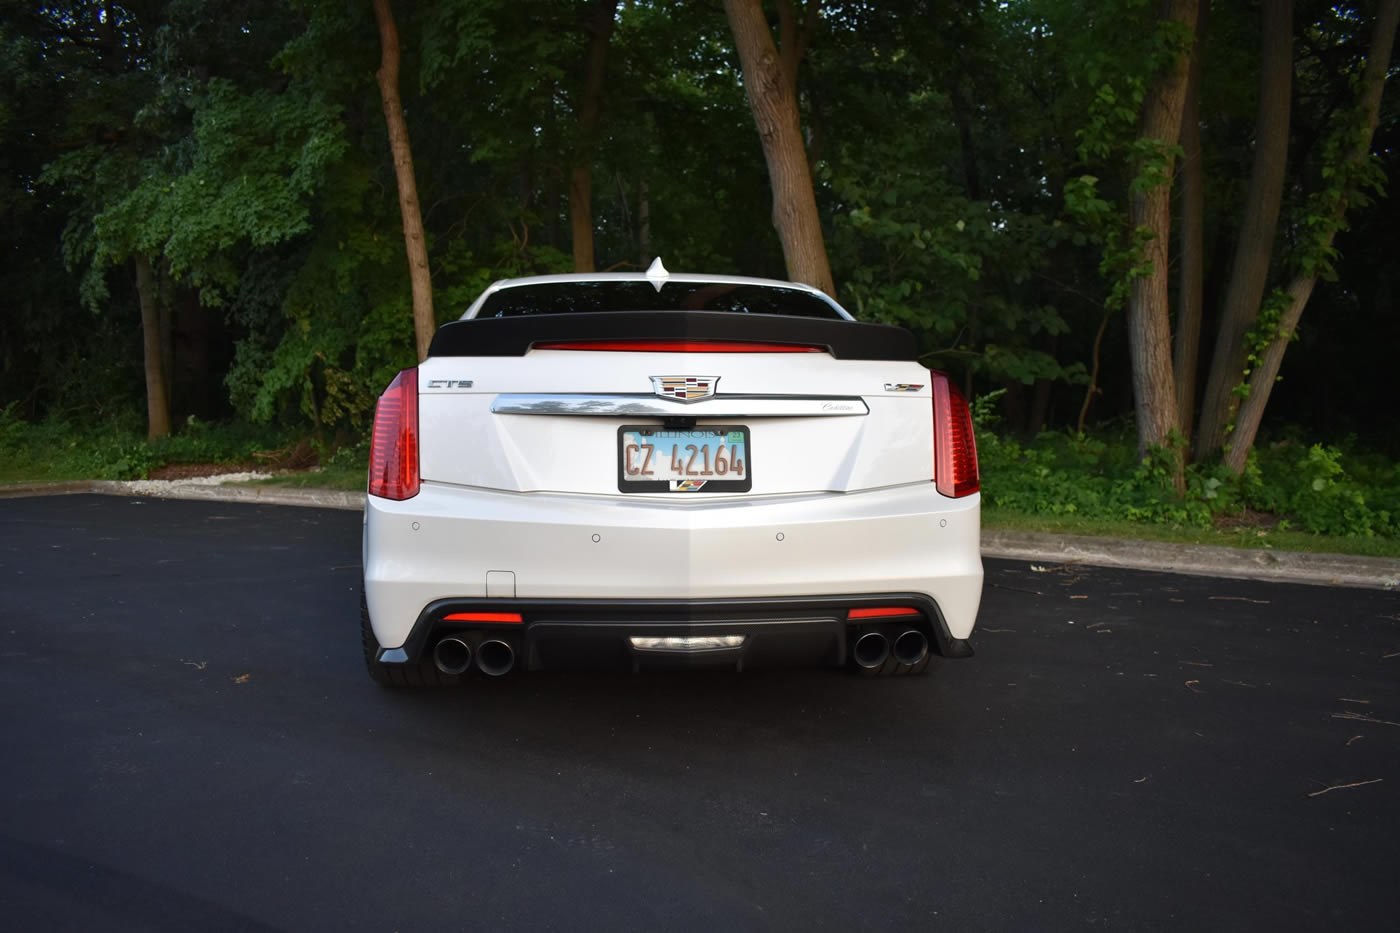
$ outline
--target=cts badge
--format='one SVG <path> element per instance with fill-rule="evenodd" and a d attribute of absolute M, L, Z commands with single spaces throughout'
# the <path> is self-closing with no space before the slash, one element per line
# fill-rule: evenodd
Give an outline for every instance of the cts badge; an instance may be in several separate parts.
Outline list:
<path fill-rule="evenodd" d="M 718 376 L 682 376 L 650 376 L 654 393 L 661 398 L 690 402 L 714 397 Z"/>
<path fill-rule="evenodd" d="M 473 384 L 473 380 L 443 379 L 435 379 L 427 381 L 427 389 L 465 389 L 472 388 Z"/>

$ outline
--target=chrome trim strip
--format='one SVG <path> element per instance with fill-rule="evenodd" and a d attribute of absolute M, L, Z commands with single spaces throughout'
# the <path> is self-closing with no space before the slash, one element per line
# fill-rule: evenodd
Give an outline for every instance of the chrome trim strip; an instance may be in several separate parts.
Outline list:
<path fill-rule="evenodd" d="M 590 416 L 744 418 L 760 417 L 860 416 L 869 414 L 868 405 L 859 397 L 828 397 L 749 395 L 723 395 L 687 403 L 667 401 L 651 395 L 616 394 L 501 394 L 492 402 L 491 411 L 497 414 L 576 415 Z"/>

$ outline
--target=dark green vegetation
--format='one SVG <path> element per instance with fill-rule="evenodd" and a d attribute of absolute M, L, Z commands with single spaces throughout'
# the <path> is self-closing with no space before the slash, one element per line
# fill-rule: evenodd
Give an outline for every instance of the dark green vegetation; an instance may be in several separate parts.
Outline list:
<path fill-rule="evenodd" d="M 33 426 L 0 412 L 0 483 L 86 479 L 134 479 L 157 475 L 180 475 L 180 467 L 218 465 L 226 468 L 220 472 L 306 467 L 320 460 L 317 450 L 293 429 L 234 422 L 214 425 L 191 417 L 178 433 L 151 442 L 133 418 L 126 423 L 92 424 L 82 427 L 52 420 Z M 348 447 L 326 458 L 340 466 L 353 457 L 358 485 L 364 487 L 365 468 L 361 450 Z"/>
<path fill-rule="evenodd" d="M 759 143 L 730 17 L 754 1 L 653 3 L 613 0 L 453 0 L 424 4 L 179 0 L 0 4 L 0 443 L 0 479 L 141 475 L 167 462 L 246 463 L 304 440 L 326 460 L 338 449 L 345 483 L 379 389 L 417 356 L 405 228 L 420 220 L 436 320 L 453 319 L 485 284 L 504 276 L 583 269 L 641 269 L 658 254 L 672 270 L 794 276 L 793 234 L 771 201 L 780 159 Z M 1390 51 L 1397 0 L 1148 3 L 1144 0 L 854 3 L 772 0 L 765 5 L 783 89 L 790 87 L 835 295 L 859 317 L 907 325 L 921 335 L 928 365 L 948 369 L 975 396 L 996 392 L 999 441 L 983 437 L 988 512 L 1206 528 L 1225 515 L 1273 514 L 1301 533 L 1394 537 L 1400 428 L 1391 355 L 1400 341 L 1400 216 L 1382 188 L 1400 161 L 1400 95 L 1366 96 Z M 405 205 L 386 124 L 387 92 L 399 95 L 417 198 Z M 1145 431 L 1142 404 L 1171 394 L 1181 407 Z M 1234 427 L 1267 399 L 1258 443 Z M 168 439 L 144 443 L 160 407 L 174 429 Z M 396 24 L 398 42 L 385 45 L 376 6 Z M 1256 385 L 1286 347 L 1279 384 Z M 1186 113 L 1158 112 L 1168 90 Z"/>
<path fill-rule="evenodd" d="M 1316 550 L 1400 557 L 1400 465 L 1379 456 L 1309 443 L 1298 436 L 1288 436 L 1256 449 L 1242 478 L 1222 468 L 1187 467 L 1187 495 L 1177 498 L 1167 481 L 1169 466 L 1159 458 L 1137 461 L 1133 437 L 1123 429 L 1106 440 L 1047 433 L 1025 444 L 989 433 L 979 433 L 979 455 L 984 476 L 983 515 L 987 527 L 1010 527 L 1024 530 L 1148 538 L 1239 547 Z"/>

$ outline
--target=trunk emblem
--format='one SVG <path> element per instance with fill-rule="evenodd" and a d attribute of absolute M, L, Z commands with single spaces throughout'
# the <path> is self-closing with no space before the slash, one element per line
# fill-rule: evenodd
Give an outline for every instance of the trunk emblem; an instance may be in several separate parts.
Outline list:
<path fill-rule="evenodd" d="M 688 402 L 714 397 L 718 376 L 650 376 L 655 394 L 662 398 Z"/>
<path fill-rule="evenodd" d="M 923 384 L 913 384 L 901 383 L 895 384 L 887 383 L 883 385 L 886 392 L 918 392 L 924 387 Z"/>

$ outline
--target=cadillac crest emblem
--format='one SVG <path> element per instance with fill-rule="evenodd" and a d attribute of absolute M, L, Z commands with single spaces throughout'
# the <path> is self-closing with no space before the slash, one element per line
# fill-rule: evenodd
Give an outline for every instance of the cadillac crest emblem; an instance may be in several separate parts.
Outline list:
<path fill-rule="evenodd" d="M 719 377 L 715 376 L 682 376 L 650 376 L 655 394 L 660 397 L 685 402 L 689 402 L 712 398 L 715 394 L 715 387 Z"/>

